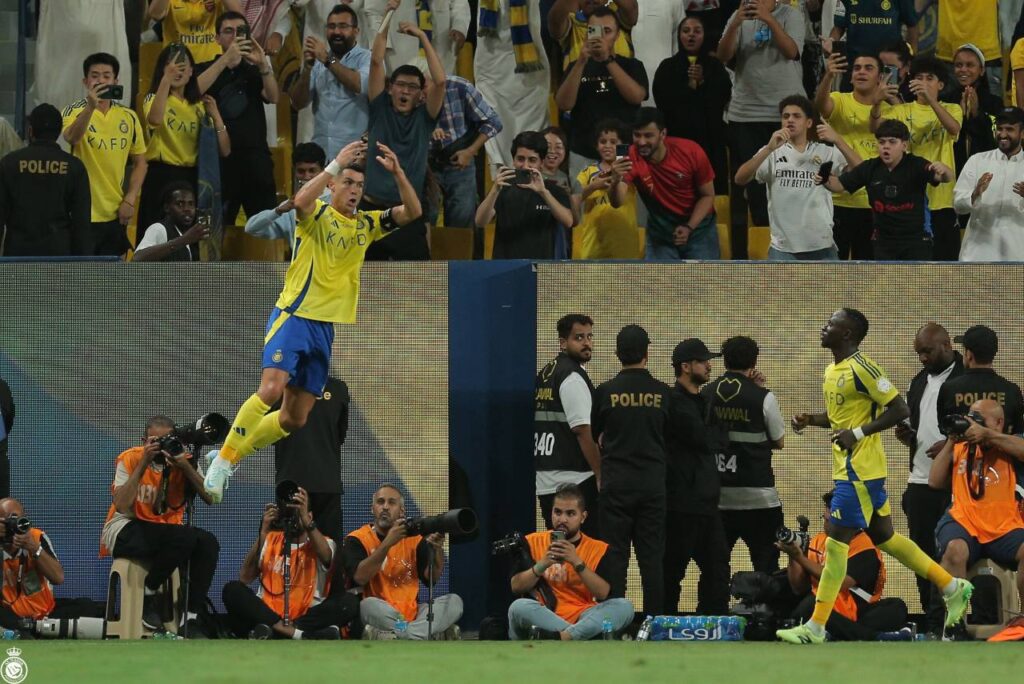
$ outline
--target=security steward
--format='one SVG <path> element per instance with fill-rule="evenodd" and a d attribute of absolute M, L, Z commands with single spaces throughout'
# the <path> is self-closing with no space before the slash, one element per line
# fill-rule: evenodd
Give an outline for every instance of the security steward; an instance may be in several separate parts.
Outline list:
<path fill-rule="evenodd" d="M 703 388 L 702 393 L 712 416 L 723 428 L 726 448 L 715 458 L 722 491 L 719 508 L 724 526 L 727 546 L 730 554 L 738 539 L 743 539 L 749 551 L 754 570 L 770 574 L 778 569 L 779 551 L 775 544 L 775 532 L 783 523 L 782 505 L 775 484 L 775 477 L 771 462 L 773 451 L 784 447 L 785 423 L 775 394 L 765 386 L 765 377 L 756 367 L 759 351 L 756 341 L 743 335 L 726 339 L 721 348 L 726 372 Z"/>
<path fill-rule="evenodd" d="M 40 104 L 28 116 L 28 146 L 10 153 L 0 160 L 0 223 L 7 228 L 0 242 L 0 255 L 14 257 L 91 255 L 93 247 L 91 233 L 91 199 L 87 172 L 81 160 L 63 151 L 56 142 L 62 130 L 61 114 L 52 104 Z"/>
<path fill-rule="evenodd" d="M 998 351 L 998 336 L 992 329 L 983 325 L 976 325 L 969 328 L 965 333 L 954 338 L 954 342 L 962 344 L 964 349 L 963 355 L 965 371 L 962 375 L 950 379 L 941 386 L 937 402 L 938 416 L 940 426 L 944 416 L 952 414 L 966 415 L 974 402 L 990 398 L 1003 406 L 1006 422 L 1006 431 L 1011 434 L 1021 434 L 1024 430 L 1024 397 L 1019 386 L 996 373 L 993 367 L 994 359 Z"/>
<path fill-rule="evenodd" d="M 649 615 L 662 614 L 664 600 L 663 561 L 665 541 L 666 492 L 665 487 L 666 468 L 665 433 L 668 423 L 670 391 L 665 384 L 655 379 L 647 369 L 650 340 L 646 331 L 638 325 L 626 325 L 616 336 L 616 355 L 623 367 L 619 374 L 596 388 L 591 426 L 595 439 L 602 448 L 601 530 L 604 541 L 628 560 L 631 546 L 635 545 L 643 592 L 643 612 Z M 625 576 L 608 579 L 614 586 L 625 586 Z"/>
<path fill-rule="evenodd" d="M 711 378 L 711 359 L 722 355 L 710 352 L 702 340 L 692 338 L 680 342 L 673 351 L 672 362 L 677 381 L 672 389 L 667 437 L 667 485 L 666 548 L 664 560 L 665 609 L 673 614 L 678 608 L 681 582 L 691 559 L 696 562 L 701 572 L 698 588 L 697 614 L 722 615 L 729 613 L 729 556 L 723 523 L 718 511 L 720 486 L 716 462 L 724 447 L 721 428 L 699 388 Z"/>
<path fill-rule="evenodd" d="M 559 485 L 568 484 L 580 487 L 588 503 L 593 502 L 583 524 L 583 532 L 590 537 L 599 539 L 598 483 L 600 476 L 600 452 L 594 440 L 591 427 L 593 385 L 584 365 L 592 358 L 593 340 L 593 320 L 584 314 L 566 314 L 557 323 L 560 353 L 540 370 L 536 378 L 534 452 L 536 472 L 536 490 L 540 507 L 547 529 L 552 529 L 552 505 Z"/>

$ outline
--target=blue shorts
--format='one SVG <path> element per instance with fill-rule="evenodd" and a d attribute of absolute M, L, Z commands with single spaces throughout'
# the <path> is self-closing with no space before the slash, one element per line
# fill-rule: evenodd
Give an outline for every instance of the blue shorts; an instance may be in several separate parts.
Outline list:
<path fill-rule="evenodd" d="M 963 540 L 968 546 L 969 555 L 967 566 L 971 566 L 980 559 L 985 558 L 990 559 L 1000 564 L 1016 567 L 1017 563 L 1016 558 L 1020 548 L 1024 543 L 1024 527 L 1013 530 L 994 540 L 987 543 L 981 543 L 978 538 L 973 536 L 961 525 L 947 511 L 937 524 L 936 531 L 936 547 L 940 559 L 951 541 L 958 539 Z"/>
<path fill-rule="evenodd" d="M 276 307 L 269 318 L 266 329 L 262 362 L 262 368 L 276 368 L 288 372 L 290 379 L 289 385 L 298 387 L 320 398 L 328 376 L 334 333 L 334 323 L 317 321 L 295 316 Z"/>
<path fill-rule="evenodd" d="M 834 492 L 830 512 L 830 520 L 832 524 L 853 529 L 867 529 L 874 515 L 889 516 L 891 512 L 885 487 L 885 477 L 873 480 L 863 481 L 834 480 Z"/>

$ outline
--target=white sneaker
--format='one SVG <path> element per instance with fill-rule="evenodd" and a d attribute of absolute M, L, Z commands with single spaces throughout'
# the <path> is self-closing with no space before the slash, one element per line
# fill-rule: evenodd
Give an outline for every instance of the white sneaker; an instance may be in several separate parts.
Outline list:
<path fill-rule="evenodd" d="M 220 456 L 219 450 L 212 450 L 207 455 L 209 466 L 204 481 L 204 488 L 211 498 L 213 504 L 219 504 L 223 498 L 224 492 L 228 487 L 228 482 L 235 469 L 231 463 Z"/>

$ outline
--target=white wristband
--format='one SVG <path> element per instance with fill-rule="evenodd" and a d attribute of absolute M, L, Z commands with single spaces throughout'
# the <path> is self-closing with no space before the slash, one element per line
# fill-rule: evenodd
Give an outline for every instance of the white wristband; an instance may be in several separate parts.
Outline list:
<path fill-rule="evenodd" d="M 327 173 L 333 177 L 337 176 L 341 172 L 342 168 L 340 164 L 336 160 L 332 160 L 324 169 Z"/>
<path fill-rule="evenodd" d="M 857 427 L 852 430 L 853 434 L 858 441 L 862 440 L 865 436 L 865 434 L 862 427 Z"/>

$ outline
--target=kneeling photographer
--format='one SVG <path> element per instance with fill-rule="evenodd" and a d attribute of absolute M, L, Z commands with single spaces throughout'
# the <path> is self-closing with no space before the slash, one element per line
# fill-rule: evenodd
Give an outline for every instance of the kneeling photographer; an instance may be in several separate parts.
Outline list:
<path fill-rule="evenodd" d="M 164 618 L 160 613 L 158 593 L 176 568 L 188 568 L 188 594 L 187 619 L 193 620 L 206 613 L 207 594 L 215 571 L 220 549 L 218 541 L 210 532 L 184 523 L 186 509 L 196 493 L 209 505 L 211 501 L 203 486 L 203 477 L 192 454 L 187 452 L 175 423 L 166 415 L 155 415 L 147 420 L 142 444 L 122 452 L 116 459 L 116 470 L 112 486 L 113 501 L 101 534 L 101 555 L 147 560 L 150 568 L 145 580 L 142 622 L 145 628 L 156 631 L 163 628 Z M 195 442 L 205 443 L 197 436 Z"/>
<path fill-rule="evenodd" d="M 32 526 L 20 502 L 12 498 L 0 499 L 0 513 L 3 517 L 3 603 L 0 607 L 0 626 L 14 630 L 22 628 L 22 620 L 27 618 L 37 620 L 48 617 L 54 610 L 56 604 L 51 585 L 63 584 L 64 571 L 45 532 Z"/>
<path fill-rule="evenodd" d="M 337 592 L 328 599 L 336 544 L 319 530 L 309 510 L 309 494 L 293 482 L 285 480 L 277 486 L 277 502 L 265 506 L 257 540 L 248 551 L 239 574 L 241 581 L 232 581 L 225 585 L 222 596 L 233 630 L 238 636 L 259 639 L 279 638 L 329 640 L 340 638 L 340 628 L 349 624 L 358 614 L 358 597 L 345 592 Z M 258 579 L 259 587 L 255 592 L 247 585 Z"/>
<path fill-rule="evenodd" d="M 864 530 L 860 530 L 849 543 L 847 574 L 835 603 L 835 607 L 825 626 L 833 641 L 914 640 L 914 631 L 905 626 L 908 612 L 904 602 L 897 598 L 881 599 L 886 579 L 886 570 L 881 554 Z M 824 530 L 810 540 L 805 554 L 799 539 L 776 542 L 777 547 L 789 557 L 787 575 L 792 592 L 803 597 L 791 617 L 807 620 L 812 613 L 825 558 L 825 546 L 831 520 L 829 513 L 833 496 L 831 491 L 821 496 L 824 503 Z"/>
<path fill-rule="evenodd" d="M 609 548 L 608 544 L 585 535 L 580 530 L 587 517 L 586 503 L 579 485 L 563 484 L 555 492 L 551 510 L 552 530 L 525 535 L 526 553 L 522 554 L 522 561 L 511 579 L 511 590 L 518 595 L 532 593 L 542 581 L 551 589 L 550 593 L 536 592 L 537 598 L 519 598 L 511 604 L 508 614 L 510 639 L 589 640 L 607 631 L 618 632 L 632 621 L 635 611 L 629 600 L 623 598 L 624 587 L 613 587 L 605 577 L 613 578 L 625 575 L 626 559 Z"/>
<path fill-rule="evenodd" d="M 428 638 L 443 640 L 457 640 L 461 635 L 456 623 L 462 615 L 463 605 L 460 597 L 453 593 L 435 598 L 432 606 L 417 603 L 420 582 L 429 587 L 440 579 L 444 566 L 443 533 L 434 531 L 424 535 L 420 529 L 425 521 L 435 523 L 440 519 L 468 510 L 453 511 L 437 518 L 406 520 L 404 497 L 395 485 L 382 484 L 374 494 L 371 509 L 374 521 L 350 533 L 344 541 L 345 566 L 353 585 L 362 589 L 363 599 L 360 605 L 360 615 L 365 626 L 362 638 L 373 640 L 403 639 L 424 640 Z M 427 617 L 432 613 L 432 625 Z"/>

